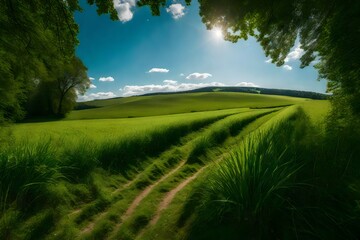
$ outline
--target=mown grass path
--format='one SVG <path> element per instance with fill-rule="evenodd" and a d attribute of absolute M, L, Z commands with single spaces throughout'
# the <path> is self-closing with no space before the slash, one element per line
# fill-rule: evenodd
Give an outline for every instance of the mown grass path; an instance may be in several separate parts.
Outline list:
<path fill-rule="evenodd" d="M 61 239 L 61 236 L 81 236 L 86 235 L 92 231 L 99 219 L 109 218 L 109 215 L 121 215 L 123 210 L 136 195 L 138 191 L 151 184 L 172 169 L 183 157 L 180 155 L 187 150 L 181 150 L 187 143 L 198 136 L 202 131 L 215 122 L 235 114 L 243 112 L 253 112 L 248 110 L 241 109 L 238 111 L 221 111 L 221 114 L 210 115 L 203 120 L 199 117 L 193 121 L 203 121 L 203 123 L 199 124 L 181 137 L 178 143 L 167 149 L 157 157 L 153 158 L 146 158 L 142 160 L 142 165 L 132 169 L 128 180 L 123 177 L 119 180 L 113 181 L 113 177 L 118 178 L 120 177 L 115 175 L 105 176 L 106 172 L 99 172 L 103 182 L 99 187 L 102 188 L 105 182 L 108 186 L 100 199 L 96 198 L 92 201 L 76 207 L 72 210 L 68 211 L 58 222 L 56 227 L 46 239 Z M 110 185 L 106 183 L 109 180 L 115 184 Z M 108 214 L 103 213 L 110 210 L 114 211 Z M 114 208 L 120 209 L 116 212 Z M 71 231 L 67 231 L 64 229 L 71 229 Z M 112 220 L 115 217 L 111 216 Z"/>
<path fill-rule="evenodd" d="M 149 225 L 152 226 L 156 224 L 160 218 L 162 211 L 168 208 L 168 207 L 178 192 L 180 191 L 190 183 L 197 178 L 197 176 L 208 166 L 204 166 L 198 171 L 194 174 L 179 184 L 178 186 L 167 193 L 159 205 L 154 215 L 147 226 L 144 227 L 137 236 L 137 238 L 141 238 L 144 233 Z"/>
<path fill-rule="evenodd" d="M 222 158 L 236 146 L 245 138 L 259 129 L 266 129 L 274 123 L 274 119 L 282 118 L 284 113 L 286 112 L 286 108 L 282 111 L 274 112 L 261 117 L 248 124 L 237 136 L 227 139 L 223 146 L 223 151 L 217 156 L 216 161 L 212 161 L 203 168 L 200 172 L 196 174 L 196 178 L 184 184 L 178 192 L 174 189 L 170 191 L 176 191 L 175 195 L 171 197 L 170 201 L 165 197 L 159 202 L 156 214 L 154 214 L 152 219 L 149 224 L 145 227 L 136 235 L 135 239 L 185 239 L 187 226 L 188 222 L 191 218 L 191 210 L 187 209 L 188 213 L 184 214 L 185 204 L 189 197 L 193 194 L 192 190 L 197 183 L 198 178 L 201 181 L 206 181 L 206 177 L 216 165 Z M 186 214 L 190 214 L 189 216 L 184 217 Z M 162 207 L 164 203 L 167 207 Z M 183 223 L 179 223 L 180 220 Z M 159 214 L 159 209 L 161 209 Z"/>
<path fill-rule="evenodd" d="M 145 197 L 158 185 L 166 179 L 172 175 L 180 169 L 185 163 L 185 161 L 182 161 L 176 168 L 172 170 L 157 181 L 151 185 L 145 188 L 134 200 L 121 218 L 122 220 L 123 221 L 124 221 L 134 212 L 136 208 Z M 122 226 L 121 225 L 121 222 L 120 224 L 118 227 Z"/>
<path fill-rule="evenodd" d="M 206 167 L 207 166 L 205 166 L 184 181 L 180 183 L 177 187 L 173 189 L 165 195 L 164 199 L 162 201 L 159 205 L 154 215 L 154 216 L 149 223 L 151 225 L 155 225 L 159 219 L 162 211 L 167 208 L 172 201 L 176 194 L 186 186 L 198 176 Z"/>
<path fill-rule="evenodd" d="M 173 176 L 167 178 L 161 183 L 157 184 L 157 187 L 153 188 L 151 193 L 146 193 L 149 195 L 145 198 L 143 198 L 143 202 L 138 208 L 134 210 L 132 216 L 128 216 L 126 220 L 122 222 L 118 229 L 114 229 L 112 234 L 110 235 L 110 239 L 130 239 L 141 236 L 148 226 L 156 224 L 160 217 L 163 210 L 167 209 L 167 208 L 177 194 L 190 183 L 196 179 L 197 177 L 208 165 L 206 162 L 204 166 L 199 166 L 195 167 L 195 171 L 185 176 L 181 176 L 181 171 L 185 171 L 186 167 L 193 165 L 186 164 L 182 169 L 179 169 L 177 174 L 172 174 Z M 253 117 L 249 123 L 247 120 L 245 126 L 238 125 L 243 128 L 259 117 Z M 213 159 L 221 159 L 222 153 L 221 154 Z M 260 114 L 257 116 L 264 116 L 264 114 Z M 232 136 L 228 136 L 228 138 L 235 138 Z M 166 188 L 171 185 L 170 189 Z M 219 143 L 219 147 L 223 144 Z M 265 115 L 271 112 L 269 111 Z"/>
<path fill-rule="evenodd" d="M 146 229 L 150 226 L 156 225 L 161 216 L 163 211 L 167 209 L 177 194 L 190 183 L 196 179 L 206 166 L 208 166 L 209 159 L 202 163 L 200 159 L 209 153 L 209 148 L 214 148 L 219 150 L 227 148 L 228 143 L 235 139 L 237 135 L 241 135 L 242 129 L 251 124 L 258 119 L 266 118 L 266 116 L 279 109 L 270 109 L 265 110 L 255 110 L 228 115 L 213 122 L 184 136 L 178 145 L 173 146 L 155 158 L 151 159 L 151 163 L 137 174 L 131 179 L 110 192 L 110 196 L 105 205 L 98 207 L 89 215 L 79 222 L 79 216 L 86 214 L 89 208 L 96 206 L 96 201 L 81 209 L 77 209 L 71 213 L 70 217 L 77 225 L 74 231 L 74 239 L 133 239 L 137 236 L 141 236 Z M 204 137 L 209 138 L 213 142 L 205 146 L 205 152 L 201 152 L 195 155 L 195 162 L 188 162 L 189 154 L 191 154 Z M 221 153 L 214 158 L 210 156 L 210 159 L 217 159 Z M 172 159 L 174 154 L 177 155 L 177 159 Z"/>
<path fill-rule="evenodd" d="M 85 236 L 91 236 L 94 229 L 96 225 L 100 222 L 105 221 L 111 217 L 114 218 L 111 214 L 120 215 L 120 218 L 117 219 L 115 226 L 112 226 L 111 229 L 117 229 L 121 224 L 124 221 L 130 216 L 138 204 L 150 193 L 152 189 L 168 177 L 170 176 L 185 164 L 185 160 L 183 159 L 178 166 L 173 169 L 172 168 L 164 170 L 169 172 L 157 180 L 155 179 L 152 184 L 145 187 L 140 193 L 136 185 L 142 182 L 146 178 L 145 174 L 152 170 L 147 170 L 141 172 L 134 177 L 134 179 L 128 182 L 117 189 L 114 190 L 112 194 L 115 200 L 110 204 L 108 208 L 104 209 L 104 211 L 94 218 L 90 219 L 89 223 L 82 227 L 78 235 L 79 238 L 88 238 Z M 189 147 L 192 140 L 197 138 L 207 129 L 218 122 L 231 116 L 235 114 L 230 114 L 223 117 L 212 123 L 208 126 L 202 128 L 185 136 L 181 144 L 173 148 L 179 151 L 185 153 L 187 152 Z M 126 196 L 125 199 L 116 200 L 118 195 L 122 195 L 123 194 Z M 174 149 L 170 149 L 164 153 L 172 153 Z M 155 158 L 153 161 L 155 163 L 159 161 Z M 152 168 L 153 164 L 150 164 L 148 169 Z M 254 112 L 253 111 L 244 112 L 244 113 Z M 127 193 L 132 192 L 132 195 Z"/>

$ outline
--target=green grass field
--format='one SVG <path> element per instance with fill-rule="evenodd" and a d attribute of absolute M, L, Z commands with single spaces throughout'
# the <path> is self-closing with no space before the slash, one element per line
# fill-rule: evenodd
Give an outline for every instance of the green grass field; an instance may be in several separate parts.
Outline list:
<path fill-rule="evenodd" d="M 50 138 L 54 140 L 62 140 L 67 141 L 69 140 L 88 139 L 96 141 L 102 141 L 105 139 L 112 139 L 149 131 L 153 129 L 164 128 L 181 123 L 182 124 L 188 124 L 191 122 L 215 117 L 219 117 L 241 112 L 252 111 L 247 108 L 241 108 L 239 109 L 230 109 L 214 111 L 210 111 L 182 114 L 164 115 L 148 117 L 111 119 L 101 119 L 77 120 L 31 123 L 24 123 L 18 124 L 12 128 L 14 136 L 17 140 L 26 139 L 30 141 L 36 141 Z M 101 109 L 95 109 L 92 111 L 98 111 Z M 83 110 L 78 112 L 83 112 Z"/>
<path fill-rule="evenodd" d="M 212 92 L 208 93 L 198 93 L 176 94 L 149 96 L 134 97 L 92 101 L 86 104 L 97 108 L 71 112 L 66 119 L 70 120 L 83 119 L 125 118 L 128 117 L 135 117 L 152 116 L 194 112 L 236 108 L 248 108 L 255 107 L 257 108 L 281 106 L 295 104 L 306 101 L 307 99 L 282 96 L 249 94 L 245 93 L 233 93 Z"/>
<path fill-rule="evenodd" d="M 65 119 L 60 121 L 23 123 L 8 127 L 8 141 L 0 149 L 0 239 L 238 239 L 239 235 L 246 239 L 309 239 L 309 234 L 324 239 L 351 239 L 351 231 L 356 218 L 350 210 L 350 193 L 336 195 L 341 187 L 332 180 L 342 174 L 352 163 L 339 163 L 337 172 L 332 170 L 327 162 L 332 156 L 327 149 L 332 147 L 327 141 L 318 140 L 324 130 L 320 127 L 330 109 L 329 102 L 287 97 L 237 93 L 195 93 L 137 97 L 104 100 L 85 103 L 98 108 L 74 111 Z M 337 210 L 331 207 L 338 201 L 343 202 Z M 343 223 L 344 215 L 353 217 Z M 323 187 L 328 181 L 332 181 L 332 186 Z"/>

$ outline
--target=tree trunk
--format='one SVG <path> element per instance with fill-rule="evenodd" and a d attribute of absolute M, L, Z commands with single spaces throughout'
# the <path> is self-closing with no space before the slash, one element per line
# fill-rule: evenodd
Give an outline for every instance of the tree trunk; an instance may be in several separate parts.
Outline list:
<path fill-rule="evenodd" d="M 58 110 L 57 111 L 57 115 L 61 115 L 62 105 L 64 97 L 64 94 L 61 94 L 59 101 Z"/>

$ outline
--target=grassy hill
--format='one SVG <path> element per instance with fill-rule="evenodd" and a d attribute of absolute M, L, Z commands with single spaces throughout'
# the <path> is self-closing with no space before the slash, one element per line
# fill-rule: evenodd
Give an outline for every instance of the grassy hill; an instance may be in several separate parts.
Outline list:
<path fill-rule="evenodd" d="M 203 111 L 207 111 L 223 109 L 240 108 L 264 108 L 282 106 L 295 104 L 309 100 L 308 99 L 283 96 L 267 95 L 262 95 L 246 93 L 218 92 L 206 92 L 204 93 L 192 93 L 170 94 L 147 96 L 142 96 L 123 98 L 118 98 L 103 100 L 96 100 L 81 104 L 89 109 L 73 111 L 67 116 L 66 120 L 91 119 L 120 118 L 150 116 Z"/>
<path fill-rule="evenodd" d="M 97 142 L 101 142 L 105 140 L 112 140 L 121 137 L 134 137 L 134 135 L 141 133 L 147 133 L 153 129 L 164 129 L 170 126 L 174 126 L 179 123 L 184 124 L 188 124 L 194 121 L 200 121 L 206 119 L 216 118 L 242 112 L 248 112 L 251 110 L 244 108 L 232 109 L 190 113 L 154 116 L 135 118 L 105 119 L 94 119 L 89 119 L 84 122 L 84 120 L 58 121 L 30 123 L 24 123 L 18 124 L 12 128 L 12 135 L 18 140 L 23 140 L 33 142 L 48 140 L 55 142 L 72 142 L 73 144 L 82 139 L 93 140 Z M 255 108 L 253 111 L 258 111 Z"/>
<path fill-rule="evenodd" d="M 209 92 L 205 93 L 169 94 L 100 100 L 82 103 L 91 109 L 73 111 L 65 120 L 13 124 L 9 129 L 9 136 L 0 149 L 0 239 L 47 239 L 52 240 L 77 239 L 236 239 L 250 232 L 273 233 L 272 229 L 279 229 L 277 235 L 294 234 L 301 239 L 307 239 L 308 225 L 303 223 L 303 217 L 318 229 L 329 219 L 320 212 L 309 217 L 307 209 L 320 209 L 341 202 L 313 189 L 324 189 L 317 179 L 321 178 L 326 185 L 332 179 L 337 180 L 343 171 L 327 172 L 329 177 L 323 175 L 323 169 L 328 166 L 328 149 L 336 149 L 331 145 L 317 147 L 315 136 L 320 133 L 320 125 L 329 109 L 329 101 L 243 93 Z M 256 210 L 256 217 L 271 228 L 261 227 L 246 220 L 252 218 Z M 325 236 L 345 236 L 343 231 L 328 232 L 325 228 Z M 331 230 L 339 221 L 326 222 Z M 301 231 L 288 231 L 295 223 Z M 349 213 L 340 211 L 339 219 Z M 341 169 L 348 168 L 348 160 L 345 165 L 340 165 Z M 346 206 L 350 200 L 340 199 Z M 305 198 L 309 203 L 302 200 L 311 193 L 313 197 Z M 261 239 L 256 235 L 247 239 Z M 243 230 L 237 226 L 246 226 Z M 237 213 L 242 213 L 239 219 Z"/>
<path fill-rule="evenodd" d="M 155 95 L 170 94 L 189 93 L 212 92 L 235 92 L 252 93 L 272 95 L 286 96 L 295 97 L 308 98 L 316 100 L 324 100 L 328 99 L 329 95 L 327 94 L 320 93 L 308 91 L 293 90 L 285 89 L 264 88 L 256 87 L 251 87 L 227 86 L 217 87 L 219 86 L 214 87 L 210 86 L 211 87 L 205 87 L 181 92 L 159 93 L 154 93 L 144 94 L 147 95 Z"/>

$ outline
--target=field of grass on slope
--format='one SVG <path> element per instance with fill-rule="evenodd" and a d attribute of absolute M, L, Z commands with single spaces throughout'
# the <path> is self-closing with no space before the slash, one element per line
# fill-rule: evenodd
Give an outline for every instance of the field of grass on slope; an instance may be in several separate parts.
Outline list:
<path fill-rule="evenodd" d="M 183 214 L 185 201 L 175 205 L 171 205 L 173 197 L 176 204 L 177 195 L 183 196 L 182 190 L 189 182 L 190 188 L 184 189 L 189 195 L 194 188 L 190 181 L 197 182 L 196 178 L 209 165 L 218 160 L 259 128 L 272 130 L 270 126 L 277 123 L 301 107 L 315 120 L 320 120 L 328 108 L 328 102 L 277 96 L 237 93 L 196 93 L 124 98 L 89 102 L 97 108 L 72 112 L 65 120 L 45 122 L 15 124 L 9 128 L 14 141 L 3 145 L 0 154 L 0 196 L 7 196 L 0 199 L 0 239 L 119 239 L 146 239 L 154 233 L 167 235 L 182 230 L 177 227 L 176 218 Z M 182 235 L 197 236 L 193 229 L 197 225 L 190 219 L 184 218 L 185 229 L 188 233 Z M 168 227 L 162 228 L 164 222 L 169 222 Z M 32 209 L 26 209 L 30 201 Z M 287 105 L 296 105 L 289 107 L 275 107 Z"/>
<path fill-rule="evenodd" d="M 98 141 L 98 142 L 136 134 L 149 131 L 158 128 L 165 128 L 180 123 L 184 124 L 203 119 L 242 112 L 249 111 L 254 111 L 244 108 L 242 109 L 233 109 L 214 111 L 167 115 L 149 117 L 117 119 L 95 119 L 83 121 L 84 120 L 62 121 L 31 123 L 27 123 L 17 124 L 11 128 L 16 141 L 26 140 L 33 141 L 48 139 L 54 141 L 65 141 L 83 139 Z"/>
<path fill-rule="evenodd" d="M 184 118 L 174 115 L 168 116 L 176 119 L 171 123 L 167 122 L 168 127 L 155 128 L 137 132 L 133 134 L 114 139 L 96 144 L 77 142 L 65 146 L 45 141 L 37 143 L 25 142 L 25 141 L 10 145 L 0 155 L 0 195 L 8 197 L 0 200 L 0 205 L 5 212 L 0 214 L 0 222 L 4 227 L 0 228 L 0 237 L 22 239 L 41 239 L 52 228 L 56 225 L 60 215 L 65 217 L 69 209 L 87 203 L 91 204 L 76 215 L 74 224 L 81 228 L 91 215 L 95 214 L 105 208 L 113 200 L 117 202 L 117 198 L 111 198 L 106 188 L 117 189 L 124 181 L 124 175 L 129 180 L 133 179 L 134 174 L 129 175 L 129 171 L 142 173 L 141 169 L 149 165 L 143 161 L 153 162 L 147 157 L 154 157 L 154 161 L 158 164 L 157 155 L 174 146 L 175 149 L 171 155 L 166 168 L 171 167 L 178 161 L 175 150 L 186 156 L 189 151 L 182 152 L 177 144 L 183 144 L 187 145 L 188 141 L 181 142 L 181 138 L 190 133 L 188 140 L 194 137 L 202 137 L 202 128 L 214 125 L 219 121 L 228 122 L 233 126 L 231 119 L 262 114 L 273 111 L 273 109 L 257 110 L 247 110 L 233 116 L 236 111 L 228 110 L 201 113 L 179 114 Z M 163 168 L 156 167 L 151 172 L 151 176 L 161 176 Z M 150 181 L 144 178 L 135 187 L 140 189 Z M 32 211 L 26 211 L 27 202 L 32 202 Z M 57 205 L 64 209 L 60 212 L 51 210 Z M 148 119 L 149 123 L 156 122 L 153 117 Z M 60 121 L 47 124 L 61 124 L 65 122 Z M 54 125 L 47 129 L 50 135 Z M 27 124 L 29 129 L 37 123 Z M 25 137 L 21 131 L 17 137 Z M 37 132 L 32 132 L 29 137 L 35 136 Z M 223 128 L 223 132 L 228 132 L 228 128 Z M 10 207 L 16 203 L 16 209 Z M 17 214 L 17 210 L 21 211 L 22 215 Z M 242 125 L 235 124 L 241 129 Z M 132 170 L 135 165 L 137 170 Z M 68 227 L 65 232 L 70 232 Z M 119 195 L 119 201 L 123 197 Z M 78 137 L 75 132 L 73 136 Z M 136 122 L 137 119 L 130 119 Z M 138 122 L 139 125 L 145 122 Z M 129 200 L 129 196 L 124 199 Z M 28 217 L 23 218 L 23 214 Z"/>
<path fill-rule="evenodd" d="M 66 119 L 70 120 L 83 119 L 115 118 L 134 117 L 150 116 L 203 111 L 236 108 L 259 108 L 281 106 L 300 103 L 308 100 L 308 99 L 283 96 L 265 95 L 242 93 L 211 92 L 209 93 L 199 93 L 177 94 L 132 97 L 103 100 L 98 100 L 85 103 L 86 105 L 97 108 L 74 111 L 69 114 Z"/>
<path fill-rule="evenodd" d="M 300 105 L 303 109 L 310 119 L 314 124 L 318 124 L 324 121 L 326 116 L 329 114 L 331 108 L 330 101 L 322 100 L 314 100 L 310 101 L 306 101 L 300 104 Z"/>

